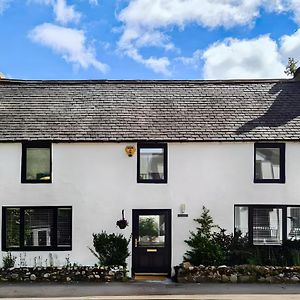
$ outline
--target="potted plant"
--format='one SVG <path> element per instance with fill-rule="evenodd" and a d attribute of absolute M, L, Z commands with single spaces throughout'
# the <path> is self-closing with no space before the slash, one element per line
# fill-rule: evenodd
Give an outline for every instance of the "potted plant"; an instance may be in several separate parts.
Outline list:
<path fill-rule="evenodd" d="M 124 229 L 129 225 L 128 222 L 124 217 L 124 208 L 122 211 L 122 219 L 118 220 L 116 223 L 116 224 L 120 229 Z"/>

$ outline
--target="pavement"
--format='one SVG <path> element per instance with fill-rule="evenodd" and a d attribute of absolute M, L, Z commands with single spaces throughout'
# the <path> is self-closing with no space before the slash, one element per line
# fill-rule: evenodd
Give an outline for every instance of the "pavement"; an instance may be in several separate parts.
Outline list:
<path fill-rule="evenodd" d="M 286 300 L 300 300 L 300 284 L 232 284 L 226 283 L 216 284 L 208 283 L 182 284 L 171 282 L 169 279 L 164 281 L 132 281 L 119 283 L 115 282 L 107 283 L 35 283 L 0 283 L 0 298 L 12 300 L 15 299 L 32 299 L 37 300 L 41 299 L 72 300 L 79 300 L 138 299 L 191 299 L 214 300 Z"/>

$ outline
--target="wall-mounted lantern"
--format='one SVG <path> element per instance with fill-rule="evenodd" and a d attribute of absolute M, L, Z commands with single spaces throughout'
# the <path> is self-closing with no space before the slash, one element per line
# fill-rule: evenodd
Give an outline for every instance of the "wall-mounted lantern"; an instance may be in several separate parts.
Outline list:
<path fill-rule="evenodd" d="M 180 204 L 180 205 L 179 209 L 180 213 L 176 215 L 179 217 L 188 217 L 188 214 L 186 212 L 186 205 L 187 204 L 184 203 Z"/>
<path fill-rule="evenodd" d="M 186 212 L 186 206 L 183 202 L 180 206 L 180 213 L 183 214 Z"/>
<path fill-rule="evenodd" d="M 129 157 L 131 157 L 135 154 L 136 150 L 135 146 L 126 146 L 125 149 L 125 151 Z"/>

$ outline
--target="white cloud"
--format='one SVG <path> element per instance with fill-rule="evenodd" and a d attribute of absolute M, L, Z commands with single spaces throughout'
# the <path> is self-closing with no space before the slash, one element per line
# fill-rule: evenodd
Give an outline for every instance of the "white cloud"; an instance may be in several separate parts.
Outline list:
<path fill-rule="evenodd" d="M 66 1 L 64 0 L 56 0 L 56 1 L 53 5 L 53 9 L 56 17 L 56 21 L 62 24 L 66 24 L 70 22 L 74 22 L 77 23 L 80 19 L 81 15 L 79 12 L 75 11 L 74 6 L 67 5 Z"/>
<path fill-rule="evenodd" d="M 46 5 L 50 5 L 53 7 L 53 11 L 55 15 L 55 20 L 60 23 L 64 25 L 71 22 L 78 23 L 81 17 L 81 13 L 76 11 L 73 5 L 68 5 L 66 1 L 67 0 L 29 0 L 29 3 L 36 3 Z"/>
<path fill-rule="evenodd" d="M 264 0 L 201 0 L 201 4 L 199 0 L 131 0 L 128 6 L 122 10 L 118 16 L 119 20 L 124 23 L 123 33 L 118 44 L 120 48 L 126 48 L 132 46 L 139 47 L 153 44 L 157 46 L 164 47 L 170 43 L 168 37 L 159 30 L 167 28 L 171 26 L 177 26 L 181 28 L 190 23 L 194 23 L 211 28 L 219 26 L 231 27 L 235 25 L 243 25 L 251 23 L 259 14 L 259 5 Z M 142 42 L 145 36 L 149 36 L 146 42 Z"/>
<path fill-rule="evenodd" d="M 143 47 L 155 46 L 168 50 L 176 49 L 167 33 L 175 26 L 183 30 L 187 24 L 195 24 L 209 28 L 223 27 L 228 28 L 236 26 L 251 26 L 260 15 L 260 10 L 265 9 L 270 12 L 280 13 L 293 12 L 295 22 L 300 23 L 300 0 L 200 0 L 129 0 L 128 5 L 119 13 L 118 18 L 123 24 L 121 37 L 118 42 L 118 46 L 119 50 L 126 54 L 136 51 Z M 260 75 L 257 70 L 253 75 L 263 76 L 265 74 L 271 76 L 264 67 L 266 64 L 262 60 L 258 60 L 246 53 L 246 50 L 235 50 L 235 47 L 242 47 L 246 41 L 237 44 L 238 40 L 233 40 L 223 43 L 223 47 L 227 50 L 231 49 L 237 51 L 241 51 L 242 55 L 248 57 L 264 69 Z M 195 64 L 200 55 L 189 58 L 185 57 L 177 58 L 185 64 Z M 266 54 L 266 61 L 276 60 L 276 43 L 272 43 L 270 38 L 268 47 L 272 46 L 273 56 L 269 57 Z M 254 43 L 254 39 L 251 43 L 256 46 L 258 51 L 265 55 L 266 53 L 263 49 L 259 47 L 260 43 L 267 43 L 265 38 Z M 278 74 L 282 68 L 280 60 L 276 63 L 274 74 Z M 207 55 L 221 48 L 222 45 L 212 45 L 211 51 L 206 53 Z M 253 76 L 249 66 L 242 76 Z M 231 68 L 232 76 L 238 72 Z M 231 72 L 226 72 L 229 77 Z"/>
<path fill-rule="evenodd" d="M 42 45 L 46 46 L 50 48 L 56 53 L 62 55 L 63 59 L 75 65 L 75 66 L 79 66 L 85 69 L 89 67 L 94 67 L 102 72 L 106 72 L 108 68 L 107 65 L 99 61 L 96 57 L 95 50 L 92 46 L 87 44 L 85 35 L 84 31 L 63 27 L 48 23 L 45 23 L 36 27 L 30 32 L 29 36 L 31 40 Z"/>
<path fill-rule="evenodd" d="M 201 2 L 198 0 L 131 0 L 128 6 L 122 10 L 119 16 L 120 20 L 130 27 L 159 28 L 171 25 L 183 26 L 192 22 L 209 27 L 223 26 L 228 27 L 247 24 L 259 15 L 258 8 L 262 1 L 260 0 L 202 0 Z"/>
<path fill-rule="evenodd" d="M 152 58 L 143 58 L 138 52 L 140 48 L 145 47 L 153 46 L 162 48 L 166 50 L 172 50 L 176 48 L 166 33 L 161 30 L 167 30 L 173 26 L 177 26 L 182 28 L 189 23 L 194 23 L 211 28 L 222 25 L 226 27 L 251 23 L 253 19 L 259 15 L 259 11 L 258 7 L 262 0 L 202 0 L 200 4 L 198 0 L 131 0 L 126 8 L 123 9 L 118 16 L 119 20 L 124 23 L 122 35 L 118 43 L 119 50 L 132 58 L 136 61 L 144 64 Z M 170 74 L 168 68 L 171 62 L 165 57 L 155 59 L 156 61 L 163 62 L 162 67 L 158 69 L 156 64 L 147 65 L 156 72 L 160 72 L 164 74 Z M 181 62 L 188 63 L 187 59 L 180 58 Z M 192 59 L 197 59 L 196 56 Z"/>
<path fill-rule="evenodd" d="M 300 28 L 293 35 L 285 35 L 280 38 L 279 43 L 267 36 L 262 36 L 258 38 L 249 40 L 229 39 L 214 44 L 209 47 L 203 53 L 202 58 L 204 61 L 204 78 L 209 79 L 251 78 L 285 78 L 284 70 L 289 57 L 293 57 L 300 63 Z"/>
<path fill-rule="evenodd" d="M 202 51 L 198 49 L 198 50 L 195 51 L 191 57 L 177 57 L 175 60 L 180 62 L 187 66 L 191 66 L 192 68 L 197 69 L 202 58 Z"/>
<path fill-rule="evenodd" d="M 11 0 L 0 0 L 0 15 L 9 7 Z"/>
<path fill-rule="evenodd" d="M 292 57 L 299 61 L 300 61 L 300 29 L 298 29 L 295 33 L 289 36 L 290 35 L 284 35 L 280 40 L 281 48 L 281 52 L 284 58 L 287 60 L 288 57 Z"/>
<path fill-rule="evenodd" d="M 285 66 L 282 62 L 282 58 L 276 42 L 268 36 L 263 36 L 256 39 L 249 40 L 227 39 L 222 42 L 219 42 L 212 45 L 204 52 L 202 57 L 204 60 L 204 77 L 207 79 L 220 79 L 243 78 L 269 78 L 284 77 Z"/>
<path fill-rule="evenodd" d="M 285 3 L 284 4 L 285 10 L 289 10 L 293 12 L 294 16 L 294 19 L 297 24 L 300 25 L 300 0 L 283 0 L 281 1 Z"/>
<path fill-rule="evenodd" d="M 89 0 L 89 3 L 92 5 L 98 5 L 98 0 Z"/>
<path fill-rule="evenodd" d="M 127 50 L 126 54 L 130 57 L 137 62 L 142 64 L 146 66 L 147 68 L 151 69 L 156 73 L 160 73 L 167 76 L 171 75 L 170 71 L 168 69 L 170 62 L 168 58 L 167 57 L 155 58 L 156 57 L 145 58 L 140 54 L 138 53 L 137 49 L 129 49 L 131 50 Z"/>

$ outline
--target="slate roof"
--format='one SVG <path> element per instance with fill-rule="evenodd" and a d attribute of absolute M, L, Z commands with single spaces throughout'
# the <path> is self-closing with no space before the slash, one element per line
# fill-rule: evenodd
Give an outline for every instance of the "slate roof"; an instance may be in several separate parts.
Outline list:
<path fill-rule="evenodd" d="M 244 141 L 267 140 L 300 140 L 300 82 L 289 80 L 240 80 L 218 81 L 111 81 L 104 80 L 94 81 L 29 81 L 1 79 L 0 84 L 0 141 L 48 140 L 55 141 L 119 141 L 138 141 L 142 140 L 163 141 Z"/>

